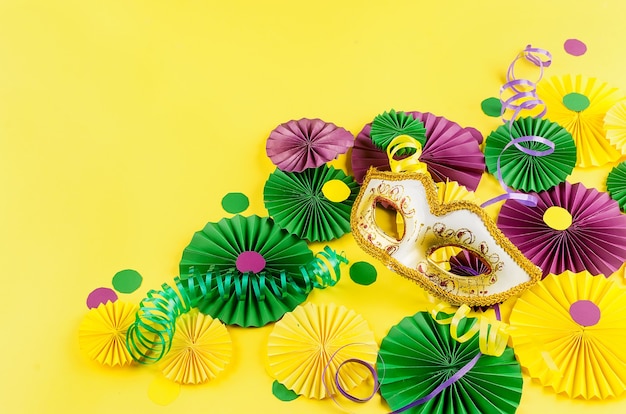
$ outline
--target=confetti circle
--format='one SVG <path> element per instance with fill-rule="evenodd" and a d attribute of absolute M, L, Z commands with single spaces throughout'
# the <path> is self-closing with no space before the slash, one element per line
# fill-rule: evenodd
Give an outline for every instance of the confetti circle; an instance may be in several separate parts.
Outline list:
<path fill-rule="evenodd" d="M 141 285 L 143 277 L 136 271 L 131 269 L 127 269 L 117 272 L 112 279 L 112 283 L 115 290 L 121 293 L 131 293 L 138 289 Z"/>
<path fill-rule="evenodd" d="M 569 211 L 561 207 L 557 206 L 552 206 L 545 210 L 543 217 L 543 221 L 550 227 L 555 230 L 563 231 L 569 228 L 572 223 L 572 217 Z"/>
<path fill-rule="evenodd" d="M 564 48 L 567 53 L 574 56 L 580 56 L 586 53 L 587 49 L 586 44 L 581 41 L 577 39 L 567 39 L 564 44 Z"/>
<path fill-rule="evenodd" d="M 481 102 L 481 108 L 485 115 L 492 117 L 499 117 L 502 113 L 502 104 L 499 98 L 491 97 L 486 99 Z"/>
<path fill-rule="evenodd" d="M 582 94 L 574 92 L 567 94 L 563 96 L 562 101 L 565 107 L 572 111 L 579 112 L 584 110 L 588 108 L 590 104 L 589 98 Z"/>
<path fill-rule="evenodd" d="M 325 183 L 322 187 L 322 192 L 325 197 L 332 202 L 342 202 L 348 199 L 351 193 L 351 191 L 347 184 L 341 180 L 337 179 L 332 179 Z"/>
<path fill-rule="evenodd" d="M 249 199 L 245 194 L 236 192 L 232 192 L 225 195 L 222 200 L 222 206 L 225 211 L 229 213 L 235 214 L 240 213 L 246 210 L 249 206 Z"/>
<path fill-rule="evenodd" d="M 377 272 L 375 267 L 369 263 L 361 261 L 359 262 L 355 262 L 350 268 L 350 278 L 356 283 L 362 285 L 369 285 L 375 282 L 377 278 Z"/>
<path fill-rule="evenodd" d="M 255 251 L 244 251 L 239 254 L 236 260 L 236 266 L 237 270 L 243 273 L 250 272 L 255 273 L 259 273 L 264 269 L 266 265 L 266 261 L 264 257 L 259 253 Z"/>
<path fill-rule="evenodd" d="M 596 325 L 600 320 L 601 312 L 599 308 L 596 304 L 589 300 L 577 300 L 576 302 L 572 303 L 569 309 L 570 315 L 574 321 L 580 325 L 585 327 L 592 326 Z"/>
<path fill-rule="evenodd" d="M 101 287 L 93 290 L 88 296 L 86 302 L 88 308 L 97 308 L 101 304 L 108 302 L 115 302 L 118 298 L 117 294 L 110 288 Z"/>
<path fill-rule="evenodd" d="M 292 401 L 298 398 L 300 396 L 295 392 L 287 388 L 283 384 L 276 380 L 272 383 L 272 392 L 275 397 L 281 401 L 287 402 Z"/>

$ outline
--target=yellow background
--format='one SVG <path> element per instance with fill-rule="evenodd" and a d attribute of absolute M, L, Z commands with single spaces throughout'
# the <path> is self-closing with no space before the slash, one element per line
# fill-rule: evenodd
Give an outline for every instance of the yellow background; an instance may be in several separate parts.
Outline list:
<path fill-rule="evenodd" d="M 138 302 L 148 290 L 173 279 L 183 249 L 204 223 L 228 216 L 220 207 L 221 197 L 232 190 L 248 194 L 252 204 L 245 214 L 267 215 L 262 202 L 262 188 L 273 166 L 265 154 L 265 139 L 274 127 L 293 118 L 318 117 L 357 132 L 378 113 L 389 109 L 430 111 L 487 133 L 500 124 L 480 111 L 481 100 L 496 95 L 509 62 L 527 44 L 551 50 L 555 59 L 547 75 L 580 74 L 599 77 L 626 92 L 626 35 L 624 31 L 625 2 L 619 1 L 345 1 L 77 0 L 1 1 L 0 8 L 0 211 L 2 298 L 0 411 L 8 413 L 77 412 L 105 413 L 216 412 L 341 412 L 329 401 L 280 402 L 271 394 L 271 380 L 264 367 L 265 342 L 271 329 L 230 329 L 234 344 L 234 361 L 217 381 L 197 387 L 183 387 L 178 398 L 169 406 L 155 405 L 146 393 L 156 374 L 153 368 L 104 369 L 89 361 L 78 349 L 77 327 L 87 310 L 84 300 L 93 288 L 110 285 L 113 274 L 121 269 L 134 268 L 145 277 L 140 291 L 120 299 Z M 370 323 L 378 341 L 403 317 L 425 308 L 425 297 L 418 287 L 378 265 L 379 281 L 368 287 L 356 285 L 346 275 L 336 287 L 311 294 L 310 301 L 342 303 L 362 314 Z M 626 398 L 601 403 L 570 400 L 552 393 L 526 377 L 519 413 L 556 412 L 581 413 L 594 408 L 608 414 L 626 411 Z M 346 252 L 351 261 L 368 260 L 349 235 L 331 245 Z M 602 189 L 606 168 L 577 172 L 573 178 Z M 563 52 L 564 40 L 578 37 L 588 45 L 588 54 L 576 58 Z M 383 413 L 387 408 L 378 398 L 353 410 L 360 413 Z M 498 193 L 493 179 L 485 179 L 478 194 Z M 335 164 L 345 166 L 345 157 Z"/>

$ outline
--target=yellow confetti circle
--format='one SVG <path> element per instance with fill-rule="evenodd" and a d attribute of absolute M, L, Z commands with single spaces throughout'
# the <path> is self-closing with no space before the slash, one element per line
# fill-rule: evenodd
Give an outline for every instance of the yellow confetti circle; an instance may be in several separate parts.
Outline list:
<path fill-rule="evenodd" d="M 555 230 L 565 230 L 571 226 L 572 222 L 572 217 L 570 213 L 565 209 L 561 207 L 555 206 L 551 206 L 544 212 L 543 219 L 546 224 L 550 227 Z"/>
<path fill-rule="evenodd" d="M 325 183 L 322 188 L 322 192 L 325 197 L 332 202 L 342 202 L 346 200 L 350 196 L 351 192 L 350 188 L 342 181 L 338 179 L 333 179 Z"/>

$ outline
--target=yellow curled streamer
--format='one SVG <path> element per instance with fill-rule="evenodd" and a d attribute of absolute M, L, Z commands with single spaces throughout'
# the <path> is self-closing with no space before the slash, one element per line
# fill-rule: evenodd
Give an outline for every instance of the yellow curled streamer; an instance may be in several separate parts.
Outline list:
<path fill-rule="evenodd" d="M 458 332 L 460 322 L 467 318 L 471 308 L 464 304 L 457 309 L 445 303 L 440 303 L 431 310 L 431 314 L 435 321 L 442 325 L 449 324 L 451 337 L 461 343 L 468 341 L 478 333 L 479 335 L 479 346 L 482 353 L 486 355 L 499 356 L 503 353 L 507 346 L 509 335 L 508 324 L 501 321 L 494 321 L 483 315 L 478 315 L 469 319 L 475 318 L 479 320 L 466 332 L 459 337 Z M 439 317 L 441 313 L 452 315 L 444 318 Z"/>
<path fill-rule="evenodd" d="M 407 135 L 399 135 L 392 140 L 387 147 L 387 154 L 391 171 L 396 173 L 403 172 L 416 172 L 428 174 L 427 165 L 419 160 L 422 153 L 422 146 L 419 141 Z M 405 149 L 410 148 L 416 151 L 412 154 L 399 160 L 394 158 L 395 154 L 402 149 Z"/>

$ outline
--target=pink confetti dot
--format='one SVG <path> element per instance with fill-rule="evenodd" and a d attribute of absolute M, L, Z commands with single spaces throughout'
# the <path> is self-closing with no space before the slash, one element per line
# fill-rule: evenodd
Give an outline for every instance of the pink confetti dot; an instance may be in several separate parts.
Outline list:
<path fill-rule="evenodd" d="M 588 47 L 583 42 L 577 39 L 567 39 L 564 44 L 564 48 L 567 53 L 574 56 L 580 56 L 586 53 Z"/>
<path fill-rule="evenodd" d="M 575 322 L 582 326 L 592 326 L 596 325 L 599 321 L 601 316 L 601 312 L 598 306 L 594 303 L 588 300 L 579 300 L 571 304 L 569 311 L 570 315 Z"/>
<path fill-rule="evenodd" d="M 88 295 L 86 303 L 89 308 L 97 308 L 100 304 L 105 303 L 109 301 L 114 302 L 118 299 L 117 294 L 110 288 L 101 287 L 95 289 Z"/>
<path fill-rule="evenodd" d="M 240 253 L 236 260 L 236 267 L 239 271 L 243 273 L 248 272 L 258 273 L 265 268 L 266 262 L 263 256 L 257 252 L 253 251 L 245 251 Z"/>

